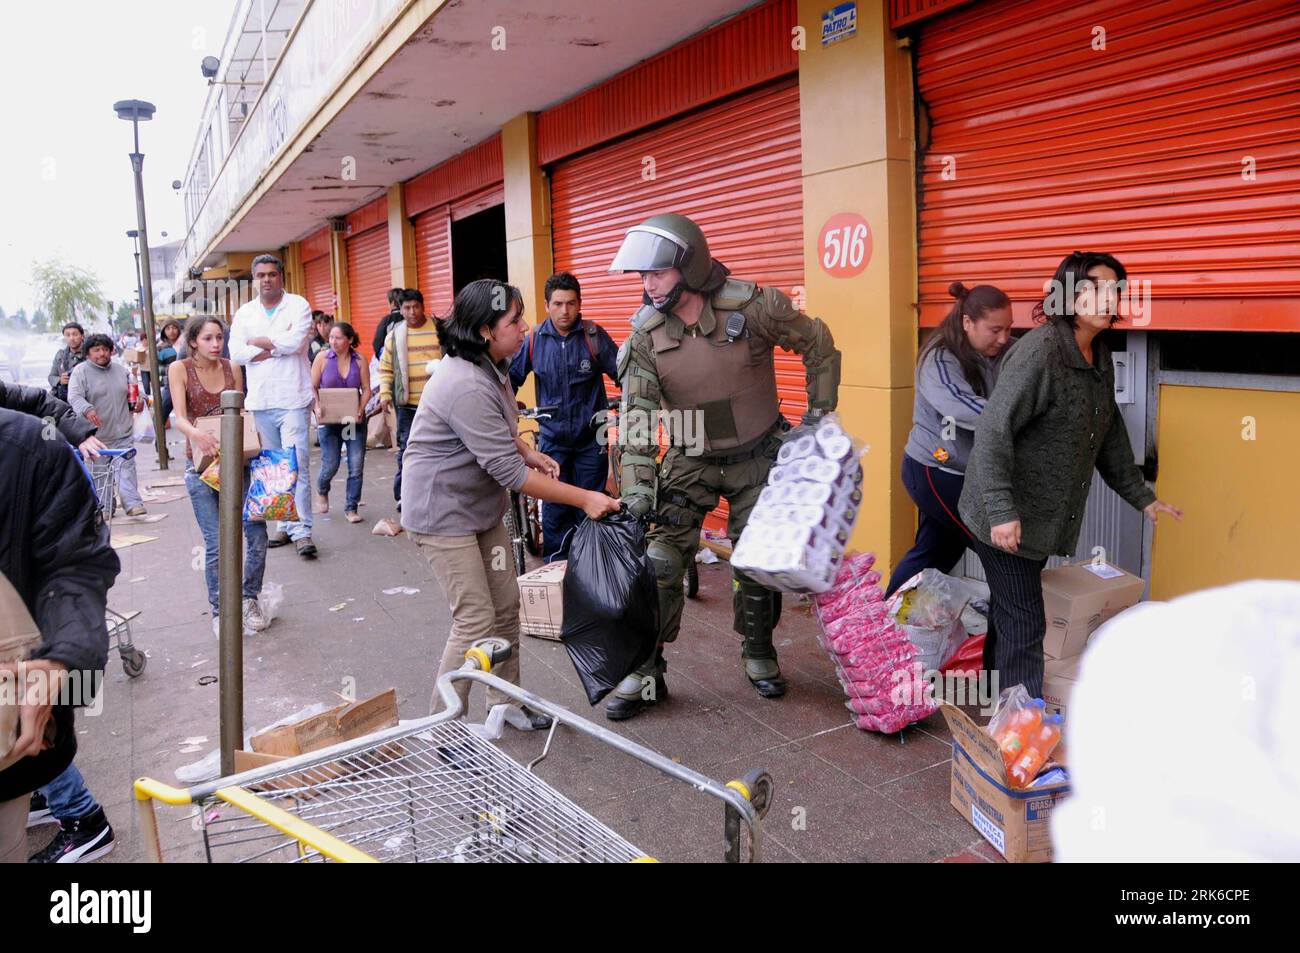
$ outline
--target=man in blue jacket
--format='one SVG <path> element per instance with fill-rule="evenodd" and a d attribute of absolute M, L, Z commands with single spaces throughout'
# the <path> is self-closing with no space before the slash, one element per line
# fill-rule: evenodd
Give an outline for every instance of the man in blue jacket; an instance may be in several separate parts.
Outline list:
<path fill-rule="evenodd" d="M 511 383 L 517 391 L 531 371 L 537 378 L 538 406 L 556 406 L 550 418 L 541 420 L 540 450 L 561 465 L 560 480 L 592 491 L 605 488 L 608 468 L 607 448 L 599 445 L 592 418 L 607 407 L 603 375 L 617 383 L 617 348 L 608 333 L 593 322 L 582 319 L 579 282 L 568 272 L 551 275 L 544 288 L 548 318 L 528 336 L 522 349 L 512 360 L 510 371 Z M 552 560 L 567 544 L 566 538 L 584 515 L 576 508 L 548 503 L 543 506 L 543 542 L 545 559 Z"/>

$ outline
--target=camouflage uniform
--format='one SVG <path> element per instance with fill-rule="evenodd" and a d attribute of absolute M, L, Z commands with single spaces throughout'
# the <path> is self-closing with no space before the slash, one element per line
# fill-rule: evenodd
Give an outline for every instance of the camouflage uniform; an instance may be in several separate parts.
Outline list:
<path fill-rule="evenodd" d="M 781 291 L 726 277 L 726 269 L 709 259 L 704 245 L 704 259 L 712 266 L 707 274 L 696 260 L 696 284 L 708 285 L 699 322 L 689 327 L 667 306 L 667 315 L 646 303 L 633 318 L 633 333 L 620 349 L 618 370 L 622 388 L 622 497 L 635 512 L 653 513 L 647 548 L 659 583 L 660 649 L 620 686 L 609 708 L 610 717 L 627 717 L 666 694 L 662 645 L 677 638 L 684 603 L 683 576 L 696 551 L 703 518 L 724 498 L 729 502 L 728 536 L 734 541 L 740 537 L 789 426 L 780 412 L 773 358 L 774 346 L 802 355 L 807 372 L 809 421 L 836 407 L 840 355 L 825 324 L 798 311 Z M 761 695 L 775 697 L 785 693 L 771 634 L 780 614 L 780 595 L 735 572 L 733 585 L 734 627 L 744 640 L 742 652 L 746 673 Z M 667 411 L 670 446 L 661 464 L 656 464 L 658 412 Z M 689 234 L 693 224 L 679 216 L 658 216 L 647 224 L 668 220 L 668 231 L 685 233 L 693 245 L 704 241 Z M 684 281 L 690 291 L 691 276 L 683 269 Z"/>

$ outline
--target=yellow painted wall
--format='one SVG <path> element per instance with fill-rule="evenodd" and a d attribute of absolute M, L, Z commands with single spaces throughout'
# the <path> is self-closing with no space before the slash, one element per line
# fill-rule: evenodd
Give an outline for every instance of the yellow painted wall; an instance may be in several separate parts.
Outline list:
<path fill-rule="evenodd" d="M 864 500 L 852 546 L 875 551 L 885 575 L 914 541 L 915 509 L 898 476 L 910 426 L 917 322 L 916 289 L 915 143 L 910 54 L 888 27 L 886 0 L 859 2 L 857 35 L 824 48 L 819 43 L 821 14 L 832 5 L 823 0 L 799 0 L 799 22 L 807 32 L 807 49 L 801 52 L 799 74 L 802 133 L 806 312 L 826 320 L 844 357 L 839 409 L 851 433 L 871 447 L 864 461 Z M 818 240 L 825 221 L 836 212 L 855 212 L 866 218 L 872 230 L 873 252 L 866 270 L 855 278 L 834 278 L 822 270 Z"/>
<path fill-rule="evenodd" d="M 390 271 L 390 287 L 416 288 L 418 284 L 414 229 L 411 220 L 406 214 L 403 184 L 399 183 L 390 187 L 387 194 L 388 216 L 387 222 L 389 243 Z"/>
<path fill-rule="evenodd" d="M 336 297 L 335 320 L 341 322 L 350 322 L 349 291 L 345 232 L 331 229 L 330 236 L 331 266 L 334 292 Z"/>
<path fill-rule="evenodd" d="M 1157 438 L 1159 469 L 1156 491 L 1160 499 L 1186 511 L 1181 523 L 1162 515 L 1155 529 L 1150 598 L 1157 600 L 1242 580 L 1260 578 L 1300 580 L 1300 551 L 1295 542 L 1300 523 L 1296 475 L 1300 470 L 1300 393 L 1165 384 L 1160 387 Z"/>
<path fill-rule="evenodd" d="M 305 276 L 301 255 L 301 247 L 299 242 L 291 242 L 281 250 L 281 256 L 284 266 L 284 272 L 285 288 L 288 292 L 300 295 L 306 295 Z"/>
<path fill-rule="evenodd" d="M 521 114 L 502 126 L 502 145 L 505 200 L 504 204 L 508 279 L 521 291 L 529 324 L 535 326 L 545 319 L 544 284 L 554 271 L 548 181 L 538 162 L 537 151 L 536 114 Z M 519 399 L 530 405 L 535 403 L 534 383 L 531 375 L 519 392 Z"/>

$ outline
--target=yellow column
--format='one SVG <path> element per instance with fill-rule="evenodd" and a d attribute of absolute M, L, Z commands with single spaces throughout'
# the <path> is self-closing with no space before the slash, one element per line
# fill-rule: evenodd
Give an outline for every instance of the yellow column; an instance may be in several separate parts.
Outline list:
<path fill-rule="evenodd" d="M 799 53 L 802 143 L 806 311 L 828 322 L 843 357 L 839 409 L 850 432 L 871 447 L 864 460 L 864 499 L 852 546 L 876 552 L 885 577 L 914 540 L 915 510 L 898 476 L 910 426 L 917 327 L 917 274 L 913 112 L 910 56 L 887 25 L 887 0 L 859 2 L 857 34 L 826 47 L 820 44 L 821 13 L 829 7 L 827 0 L 798 0 L 799 22 L 806 32 L 806 49 Z M 858 213 L 869 222 L 873 248 L 866 269 L 854 277 L 834 277 L 822 268 L 821 229 L 832 215 L 842 212 Z"/>
<path fill-rule="evenodd" d="M 345 234 L 343 230 L 335 230 L 331 222 L 330 243 L 331 266 L 333 285 L 336 297 L 335 320 L 339 322 L 350 322 L 348 273 Z"/>
<path fill-rule="evenodd" d="M 299 242 L 290 242 L 281 252 L 285 268 L 285 290 L 291 293 L 305 296 L 306 290 L 305 275 L 301 255 L 301 247 Z"/>
<path fill-rule="evenodd" d="M 410 218 L 406 215 L 403 186 L 399 182 L 388 189 L 388 232 L 390 252 L 390 287 L 416 288 L 418 284 L 414 231 Z"/>
<path fill-rule="evenodd" d="M 529 113 L 516 116 L 502 127 L 502 140 L 508 279 L 521 290 L 531 324 L 536 325 L 545 318 L 544 286 L 553 269 L 549 184 L 537 160 L 536 115 Z M 535 401 L 531 376 L 523 388 L 521 399 L 530 404 Z"/>

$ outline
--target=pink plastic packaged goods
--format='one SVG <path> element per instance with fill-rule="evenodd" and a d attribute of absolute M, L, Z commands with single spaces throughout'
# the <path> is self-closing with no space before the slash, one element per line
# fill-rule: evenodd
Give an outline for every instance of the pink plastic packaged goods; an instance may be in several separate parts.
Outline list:
<path fill-rule="evenodd" d="M 893 734 L 939 710 L 916 648 L 891 615 L 879 589 L 882 575 L 874 570 L 874 554 L 847 554 L 827 591 L 813 597 L 823 630 L 819 642 L 834 662 L 856 725 L 862 730 Z"/>

